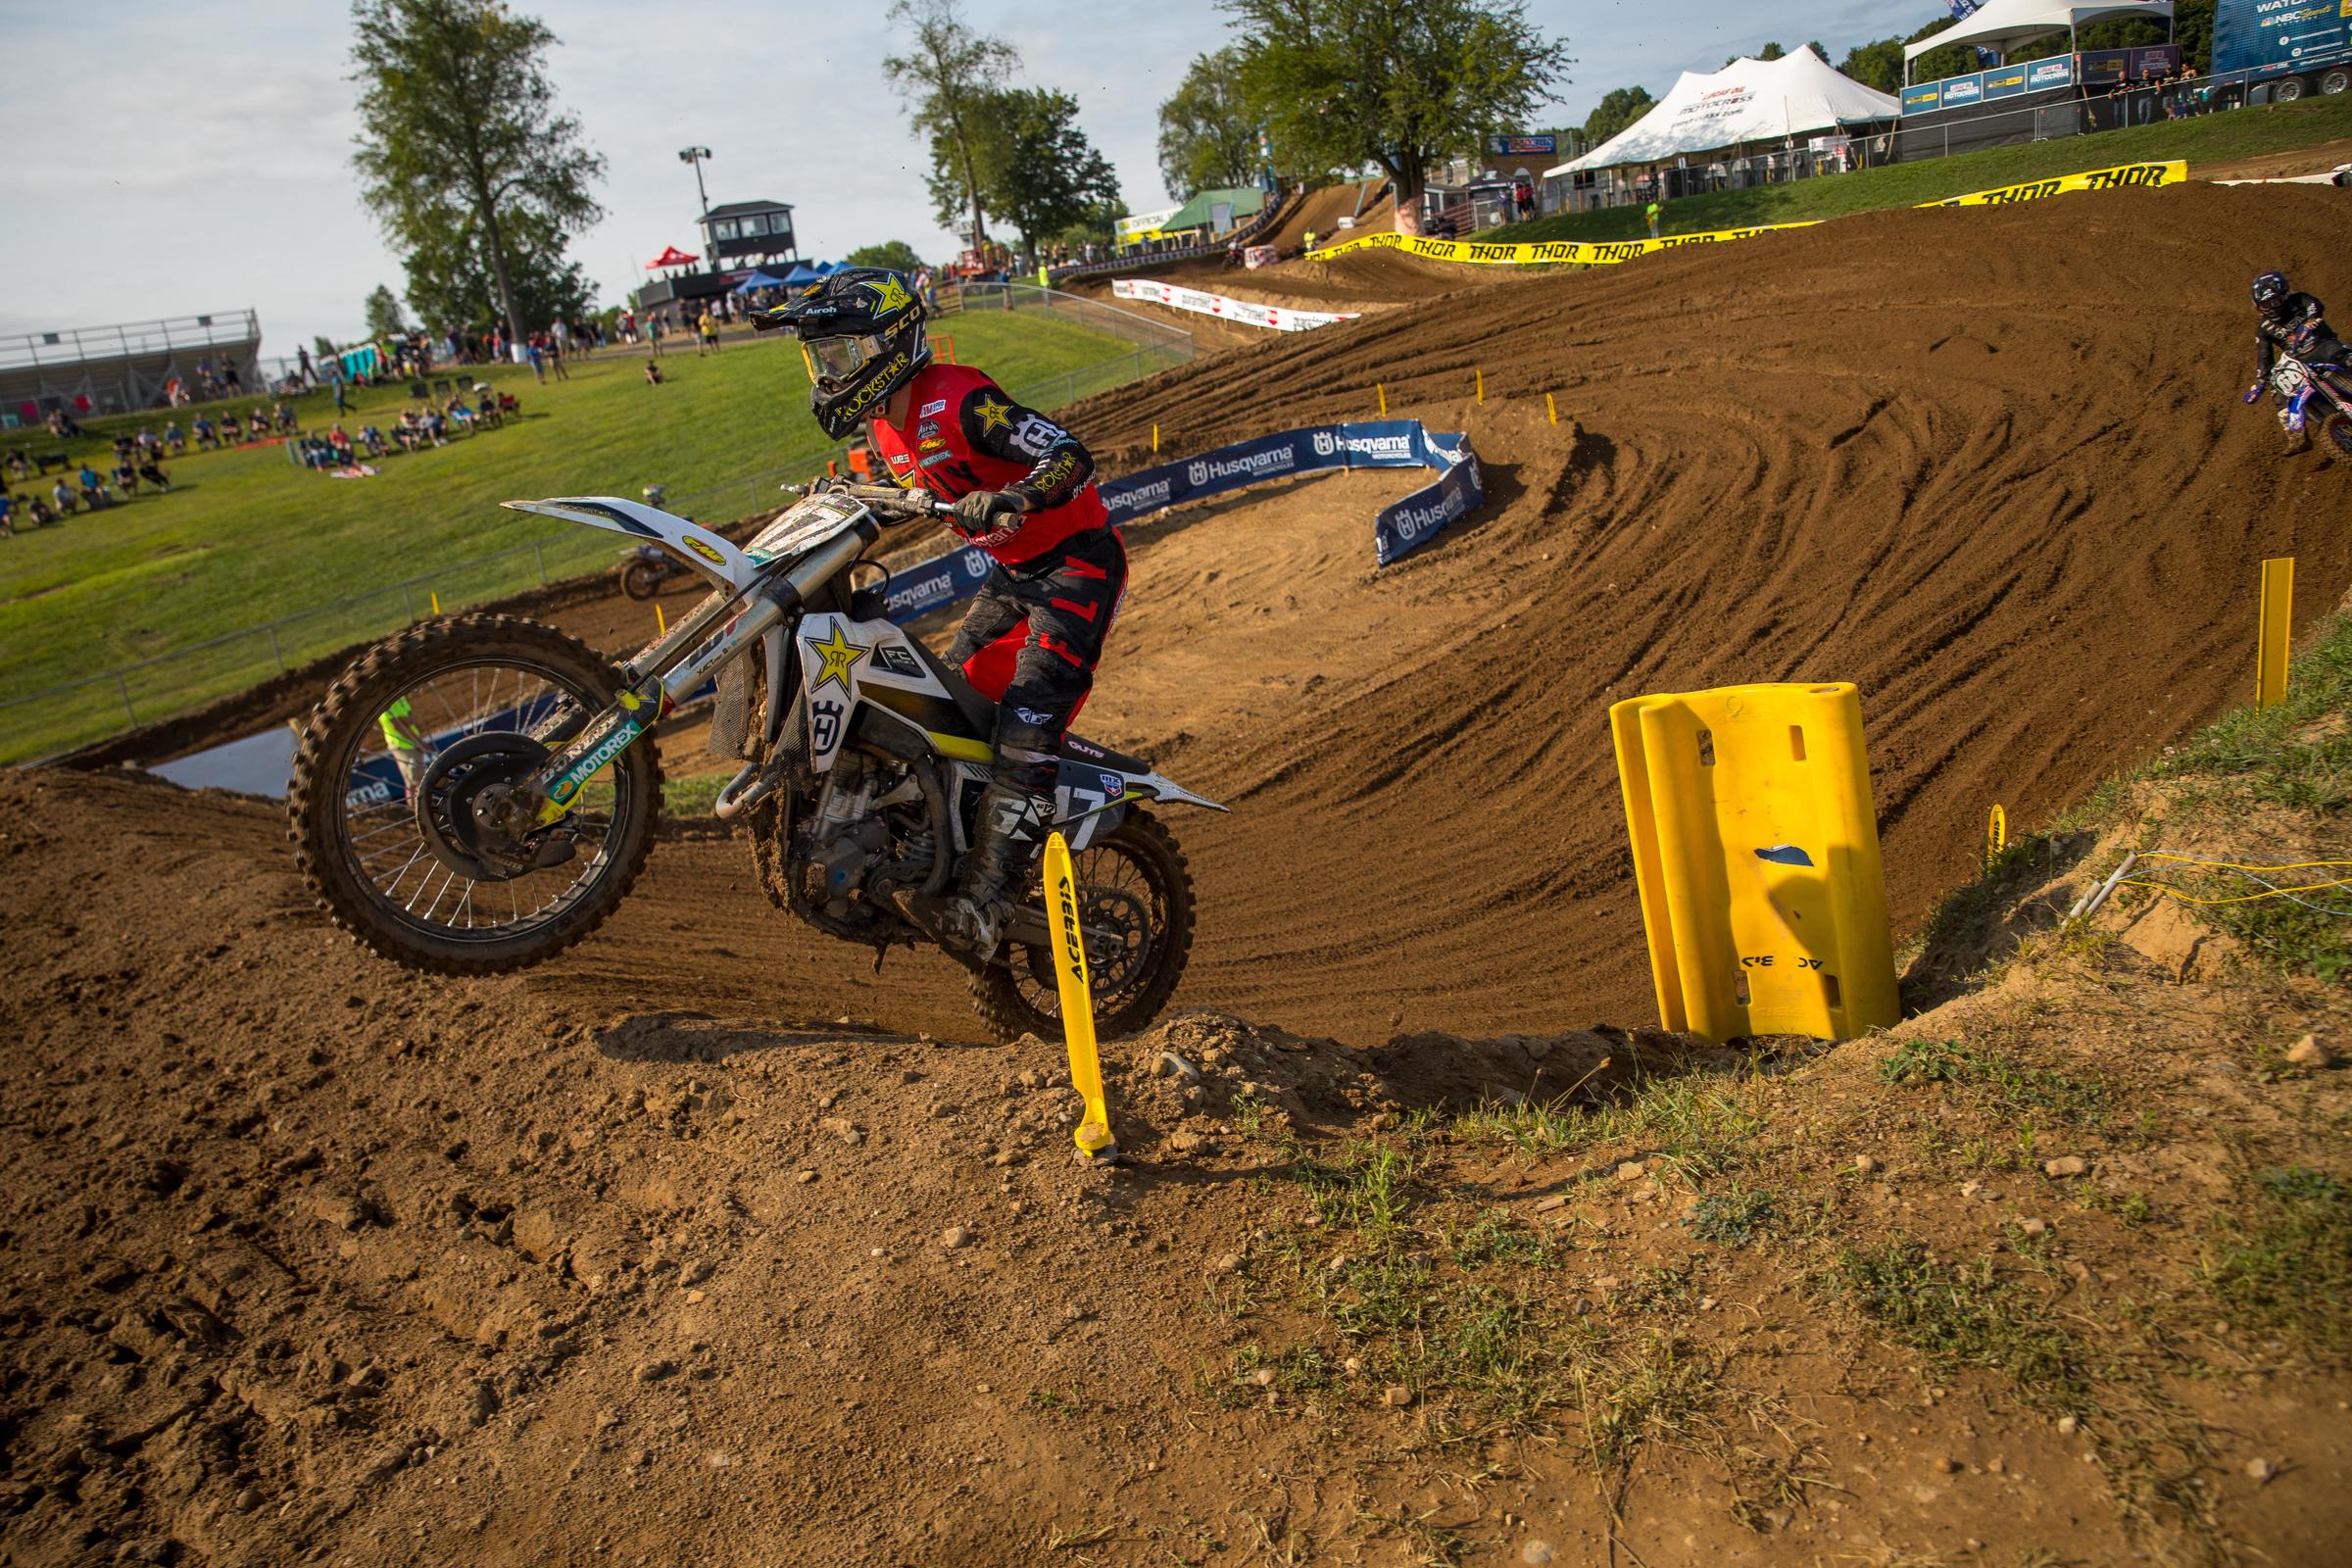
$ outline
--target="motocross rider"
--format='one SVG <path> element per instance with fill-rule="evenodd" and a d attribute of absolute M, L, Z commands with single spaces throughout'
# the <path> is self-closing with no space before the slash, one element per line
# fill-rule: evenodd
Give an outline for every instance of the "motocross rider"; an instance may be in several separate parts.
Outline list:
<path fill-rule="evenodd" d="M 2248 405 L 2258 402 L 2264 393 L 2278 351 L 2284 351 L 2352 395 L 2352 359 L 2347 359 L 2347 346 L 2326 322 L 2322 302 L 2308 294 L 2293 290 L 2285 274 L 2273 270 L 2256 276 L 2251 292 L 2257 311 L 2257 378 L 2243 399 Z M 2312 390 L 2307 385 L 2296 392 L 2284 411 L 2288 453 L 2298 453 L 2309 448 L 2310 438 L 2305 422 L 2305 409 Z"/>
<path fill-rule="evenodd" d="M 754 318 L 756 326 L 793 329 L 804 343 L 814 376 L 809 407 L 829 438 L 847 439 L 864 422 L 871 445 L 897 482 L 955 504 L 954 528 L 993 558 L 992 568 L 947 654 L 981 693 L 999 703 L 992 778 L 978 808 L 974 842 L 957 890 L 938 898 L 904 889 L 894 896 L 903 915 L 944 945 L 984 962 L 997 949 L 1013 880 L 1027 873 L 1051 821 L 1061 739 L 1087 695 L 1127 581 L 1126 552 L 1093 481 L 1095 462 L 1076 438 L 1046 416 L 1020 406 L 981 370 L 932 360 L 920 295 L 902 274 L 878 268 L 849 268 Z"/>

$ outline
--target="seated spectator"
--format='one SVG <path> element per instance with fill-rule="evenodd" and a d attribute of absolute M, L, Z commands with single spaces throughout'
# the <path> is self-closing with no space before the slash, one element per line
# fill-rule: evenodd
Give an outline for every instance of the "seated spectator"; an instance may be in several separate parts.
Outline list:
<path fill-rule="evenodd" d="M 299 438 L 293 443 L 304 465 L 310 468 L 323 470 L 337 466 L 333 449 L 325 439 L 315 435 L 307 435 Z"/>
<path fill-rule="evenodd" d="M 115 498 L 109 493 L 101 475 L 85 462 L 77 475 L 84 506 L 93 511 L 113 504 Z"/>
<path fill-rule="evenodd" d="M 167 423 L 162 435 L 162 444 L 167 448 L 172 456 L 184 455 L 187 445 L 187 438 L 175 419 Z"/>
<path fill-rule="evenodd" d="M 404 452 L 414 454 L 419 450 L 423 441 L 423 433 L 414 409 L 404 412 L 394 429 L 394 437 Z"/>
<path fill-rule="evenodd" d="M 118 463 L 125 462 L 130 458 L 134 444 L 132 438 L 127 434 L 117 434 L 112 443 L 113 455 Z"/>
<path fill-rule="evenodd" d="M 235 413 L 226 413 L 221 416 L 220 427 L 222 446 L 233 447 L 243 443 L 243 429 Z"/>
<path fill-rule="evenodd" d="M 27 513 L 34 526 L 47 526 L 59 520 L 59 514 L 45 499 L 36 494 L 29 499 L 27 506 Z"/>
<path fill-rule="evenodd" d="M 477 396 L 476 415 L 482 424 L 494 427 L 503 423 L 503 416 L 490 387 L 484 383 L 475 383 L 472 389 Z"/>
<path fill-rule="evenodd" d="M 168 473 L 161 466 L 157 457 L 149 456 L 137 461 L 137 477 L 160 493 L 169 493 L 172 487 Z"/>
<path fill-rule="evenodd" d="M 132 462 L 126 458 L 116 465 L 113 470 L 113 477 L 116 487 L 125 500 L 137 494 L 138 475 Z"/>
<path fill-rule="evenodd" d="M 192 427 L 198 448 L 202 450 L 219 448 L 220 443 L 217 428 L 209 416 L 200 414 L 192 420 Z"/>
<path fill-rule="evenodd" d="M 650 359 L 646 362 L 645 370 L 645 377 L 648 383 L 658 385 L 663 383 L 663 375 L 658 361 Z"/>
<path fill-rule="evenodd" d="M 80 427 L 71 415 L 62 409 L 49 411 L 45 421 L 52 435 L 60 440 L 77 437 L 82 433 Z"/>
<path fill-rule="evenodd" d="M 9 478 L 13 481 L 20 481 L 33 476 L 32 466 L 22 449 L 12 449 L 9 453 L 6 462 Z"/>
<path fill-rule="evenodd" d="M 498 408 L 502 418 L 508 415 L 519 415 L 519 401 L 511 394 L 502 391 L 497 394 Z"/>
<path fill-rule="evenodd" d="M 61 516 L 73 514 L 77 509 L 79 504 L 74 491 L 70 488 L 66 479 L 61 477 L 55 484 L 51 493 L 51 497 Z"/>
<path fill-rule="evenodd" d="M 336 458 L 339 466 L 349 466 L 354 460 L 353 441 L 339 422 L 332 425 L 326 439 Z"/>
<path fill-rule="evenodd" d="M 281 433 L 294 433 L 299 431 L 299 422 L 293 411 L 285 402 L 281 401 L 275 405 L 273 416 L 275 428 Z"/>
<path fill-rule="evenodd" d="M 448 428 L 446 419 L 439 410 L 428 408 L 420 421 L 424 437 L 435 446 L 443 446 L 447 444 Z"/>
<path fill-rule="evenodd" d="M 385 437 L 377 426 L 371 423 L 365 426 L 361 434 L 360 441 L 370 457 L 380 458 L 386 451 Z"/>

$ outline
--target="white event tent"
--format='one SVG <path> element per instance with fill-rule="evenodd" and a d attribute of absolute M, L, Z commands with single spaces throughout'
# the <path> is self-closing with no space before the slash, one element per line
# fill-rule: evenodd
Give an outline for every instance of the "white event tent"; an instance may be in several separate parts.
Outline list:
<path fill-rule="evenodd" d="M 2103 3 L 2067 4 L 2057 0 L 1989 0 L 1955 25 L 1904 47 L 1906 81 L 1911 60 L 1933 49 L 1957 45 L 1978 45 L 2004 57 L 2014 45 L 2062 30 L 2072 35 L 2081 24 L 2095 20 L 2126 17 L 2141 17 L 2171 24 L 2174 11 L 2172 0 L 2107 0 Z"/>
<path fill-rule="evenodd" d="M 1897 119 L 1900 105 L 1894 96 L 1876 91 L 1837 72 L 1806 47 L 1775 61 L 1739 58 L 1719 72 L 1703 74 L 1684 72 L 1671 91 L 1633 125 L 1584 156 L 1545 172 L 1546 179 L 1576 172 L 1629 165 L 1654 164 L 1754 142 L 1785 140 L 1840 127 Z"/>

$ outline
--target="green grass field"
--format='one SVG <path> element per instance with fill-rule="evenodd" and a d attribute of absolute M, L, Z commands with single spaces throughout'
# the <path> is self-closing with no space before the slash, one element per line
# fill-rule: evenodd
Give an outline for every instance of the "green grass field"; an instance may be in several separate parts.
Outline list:
<path fill-rule="evenodd" d="M 1794 222 L 1909 206 L 2046 176 L 2132 163 L 2184 159 L 2194 167 L 2352 137 L 2352 94 L 2267 108 L 2242 110 L 2097 134 L 1994 149 L 1826 177 L 1673 200 L 1665 206 L 1663 228 L 1666 233 L 1694 233 L 1772 223 Z M 1476 236 L 1481 242 L 1511 243 L 1557 240 L 1613 241 L 1646 236 L 1642 208 L 1633 205 L 1592 213 L 1567 215 L 1483 231 Z"/>
<path fill-rule="evenodd" d="M 673 350 L 662 359 L 666 385 L 643 382 L 644 354 L 615 352 L 570 365 L 570 379 L 536 385 L 527 368 L 463 369 L 519 397 L 523 418 L 420 454 L 383 458 L 373 477 L 342 481 L 293 466 L 280 446 L 195 454 L 166 462 L 174 489 L 0 541 L 0 703 L 330 605 L 269 637 L 245 637 L 41 704 L 0 709 L 0 761 L 42 757 L 126 728 L 124 696 L 140 722 L 163 718 L 428 612 L 435 592 L 445 610 L 531 587 L 541 579 L 604 567 L 623 547 L 612 536 L 499 509 L 501 500 L 561 494 L 636 494 L 648 483 L 668 485 L 672 509 L 717 524 L 773 505 L 783 473 L 818 472 L 829 450 L 807 409 L 808 373 L 790 343 L 742 336 L 709 359 Z M 971 312 L 941 320 L 958 361 L 981 365 L 1006 386 L 1060 403 L 1165 362 L 1136 363 L 1131 343 L 1029 313 Z M 359 391 L 343 425 L 390 427 L 408 400 L 406 383 Z M 71 450 L 107 471 L 116 431 L 164 424 L 153 416 L 93 421 Z M 328 394 L 313 393 L 296 403 L 305 428 L 322 429 L 335 418 Z M 11 434 L 0 446 L 51 452 L 58 444 L 41 431 Z M 458 564 L 505 550 L 518 553 L 470 571 Z M 368 592 L 415 578 L 428 579 L 411 592 Z"/>

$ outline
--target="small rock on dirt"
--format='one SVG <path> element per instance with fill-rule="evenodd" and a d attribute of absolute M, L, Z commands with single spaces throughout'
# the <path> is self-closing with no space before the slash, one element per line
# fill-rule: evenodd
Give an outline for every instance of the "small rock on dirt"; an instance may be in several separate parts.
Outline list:
<path fill-rule="evenodd" d="M 1410 1389 L 1401 1385 L 1390 1385 L 1383 1391 L 1382 1400 L 1384 1405 L 1394 1408 L 1399 1408 L 1410 1405 L 1413 1400 L 1413 1395 Z"/>
<path fill-rule="evenodd" d="M 1960 1462 L 1956 1459 L 1949 1456 L 1945 1456 L 1936 1459 L 1933 1463 L 1933 1468 L 1940 1473 L 1948 1475 L 1957 1473 L 1961 1468 Z"/>
<path fill-rule="evenodd" d="M 1261 1388 L 1271 1387 L 1276 1381 L 1278 1375 L 1275 1369 L 1270 1367 L 1261 1367 L 1250 1371 L 1248 1381 L 1254 1386 Z"/>
<path fill-rule="evenodd" d="M 804 1169 L 797 1172 L 794 1178 L 796 1183 L 805 1185 L 818 1181 L 819 1173 L 813 1169 Z"/>
<path fill-rule="evenodd" d="M 1201 1070 L 1188 1059 L 1174 1052 L 1163 1052 L 1153 1064 L 1154 1076 L 1175 1076 L 1198 1082 L 1202 1078 Z"/>
<path fill-rule="evenodd" d="M 2247 1460 L 2244 1466 L 2244 1473 L 2257 1484 L 2266 1484 L 2278 1473 L 2278 1465 L 2273 1460 L 2266 1457 L 2256 1457 Z"/>
<path fill-rule="evenodd" d="M 2043 1168 L 2046 1175 L 2052 1178 L 2074 1177 L 2085 1174 L 2089 1168 L 2087 1160 L 2078 1155 L 2066 1155 L 2053 1158 L 2044 1162 Z"/>
<path fill-rule="evenodd" d="M 1630 1182 L 1639 1180 L 1648 1172 L 1646 1162 L 1640 1160 L 1628 1160 L 1618 1164 L 1615 1170 L 1615 1178 L 1621 1182 Z"/>
<path fill-rule="evenodd" d="M 2071 1414 L 2059 1418 L 2056 1424 L 2057 1431 L 2063 1436 L 2072 1436 L 2080 1429 L 2080 1423 L 2077 1417 Z"/>
<path fill-rule="evenodd" d="M 675 1363 L 667 1358 L 657 1357 L 641 1362 L 634 1370 L 635 1380 L 641 1383 L 652 1383 L 661 1381 L 673 1375 L 677 1369 Z"/>
<path fill-rule="evenodd" d="M 2334 1064 L 2334 1056 L 2313 1034 L 2307 1033 L 2285 1052 L 2285 1059 L 2289 1064 L 2310 1069 L 2325 1069 Z"/>
<path fill-rule="evenodd" d="M 2026 1237 L 2035 1239 L 2045 1236 L 2049 1229 L 2047 1222 L 2037 1217 L 2027 1217 L 2018 1221 L 2020 1232 Z"/>
<path fill-rule="evenodd" d="M 1520 1556 L 1522 1563 L 1538 1568 L 1552 1562 L 1555 1554 L 1554 1549 L 1548 1543 L 1539 1540 L 1531 1540 L 1523 1546 Z"/>
<path fill-rule="evenodd" d="M 852 1145 L 858 1145 L 863 1142 L 864 1134 L 846 1118 L 836 1117 L 825 1117 L 819 1123 L 821 1130 L 831 1134 Z"/>
<path fill-rule="evenodd" d="M 1870 1154 L 1865 1153 L 1854 1156 L 1854 1167 L 1857 1172 L 1864 1175 L 1874 1174 L 1882 1168 L 1882 1162 Z"/>
<path fill-rule="evenodd" d="M 969 1246 L 974 1239 L 973 1234 L 966 1226 L 956 1225 L 948 1228 L 940 1236 L 940 1245 L 947 1250 L 957 1250 Z"/>

